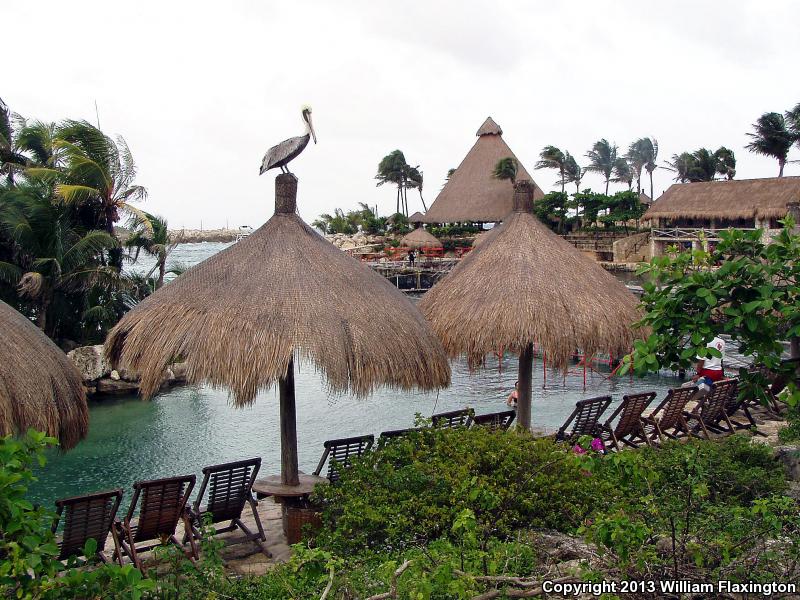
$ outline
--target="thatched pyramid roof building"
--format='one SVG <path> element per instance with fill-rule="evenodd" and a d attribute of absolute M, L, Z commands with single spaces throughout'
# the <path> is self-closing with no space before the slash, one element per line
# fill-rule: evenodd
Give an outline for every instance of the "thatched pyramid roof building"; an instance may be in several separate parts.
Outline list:
<path fill-rule="evenodd" d="M 800 177 L 777 177 L 771 178 L 674 184 L 644 213 L 643 220 L 660 219 L 714 219 L 719 220 L 756 219 L 772 219 L 786 217 L 789 203 L 800 202 Z"/>
<path fill-rule="evenodd" d="M 422 212 L 416 211 L 416 212 L 412 214 L 409 218 L 409 222 L 413 224 L 423 223 L 424 221 L 424 216 Z"/>
<path fill-rule="evenodd" d="M 404 236 L 400 241 L 401 246 L 414 248 L 435 247 L 439 247 L 443 245 L 437 238 L 420 226 L 415 229 Z"/>
<path fill-rule="evenodd" d="M 70 449 L 86 436 L 88 429 L 88 408 L 81 376 L 72 362 L 59 348 L 25 317 L 4 302 L 0 301 L 0 329 L 3 338 L 0 347 L 0 435 L 24 434 L 30 427 L 59 439 L 62 449 Z"/>
<path fill-rule="evenodd" d="M 512 210 L 513 189 L 510 181 L 495 179 L 492 175 L 495 166 L 499 160 L 508 157 L 514 158 L 518 164 L 517 180 L 533 179 L 502 138 L 502 130 L 489 116 L 477 132 L 478 139 L 452 175 L 424 216 L 425 223 L 479 222 L 497 222 L 505 218 Z M 544 195 L 541 189 L 533 183 L 535 200 Z"/>

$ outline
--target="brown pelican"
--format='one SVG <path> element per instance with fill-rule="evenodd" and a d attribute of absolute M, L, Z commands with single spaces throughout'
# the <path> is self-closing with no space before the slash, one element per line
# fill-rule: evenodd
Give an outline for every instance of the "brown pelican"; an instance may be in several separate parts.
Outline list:
<path fill-rule="evenodd" d="M 316 144 L 316 135 L 313 128 L 310 105 L 302 107 L 302 118 L 307 130 L 306 135 L 290 138 L 269 149 L 266 153 L 263 159 L 259 175 L 273 168 L 280 167 L 282 172 L 288 173 L 289 171 L 286 165 L 301 153 L 307 145 L 311 136 Z"/>

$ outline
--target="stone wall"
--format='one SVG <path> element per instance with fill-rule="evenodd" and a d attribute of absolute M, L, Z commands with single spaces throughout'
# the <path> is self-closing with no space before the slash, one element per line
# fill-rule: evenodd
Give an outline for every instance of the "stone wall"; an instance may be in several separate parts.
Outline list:
<path fill-rule="evenodd" d="M 642 232 L 617 240 L 613 242 L 613 259 L 615 263 L 635 263 L 649 261 L 651 257 L 651 246 L 649 242 L 650 232 Z"/>

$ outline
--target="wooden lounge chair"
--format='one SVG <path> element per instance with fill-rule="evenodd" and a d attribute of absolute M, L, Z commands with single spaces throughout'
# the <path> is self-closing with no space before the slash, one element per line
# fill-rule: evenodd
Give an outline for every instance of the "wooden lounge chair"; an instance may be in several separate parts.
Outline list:
<path fill-rule="evenodd" d="M 58 560 L 65 560 L 71 556 L 82 557 L 86 542 L 90 539 L 94 539 L 98 545 L 96 555 L 104 564 L 109 562 L 103 552 L 109 534 L 111 532 L 115 547 L 115 558 L 119 552 L 119 545 L 113 525 L 123 494 L 122 488 L 62 499 L 56 501 L 57 515 L 52 525 L 52 530 L 54 534 L 63 516 L 64 525 L 63 534 L 57 541 L 59 548 Z"/>
<path fill-rule="evenodd" d="M 471 408 L 467 408 L 458 410 L 440 413 L 432 415 L 432 421 L 433 427 L 442 428 L 446 428 L 467 427 L 471 424 L 474 412 Z"/>
<path fill-rule="evenodd" d="M 576 402 L 576 407 L 569 417 L 559 429 L 556 435 L 556 441 L 572 441 L 584 435 L 589 435 L 597 437 L 601 436 L 601 427 L 598 421 L 600 417 L 610 404 L 612 400 L 611 396 L 607 395 L 583 400 Z M 565 433 L 571 423 L 574 423 L 569 434 Z"/>
<path fill-rule="evenodd" d="M 183 547 L 175 535 L 178 522 L 182 520 L 186 531 L 191 531 L 191 518 L 186 506 L 196 480 L 195 475 L 190 475 L 137 482 L 134 485 L 134 494 L 127 514 L 121 523 L 118 519 L 115 524 L 121 551 L 117 558 L 122 565 L 122 554 L 127 555 L 138 569 L 142 570 L 142 562 L 139 553 L 149 550 L 168 540 L 183 550 Z M 198 557 L 194 536 L 190 535 L 190 558 L 195 561 Z M 138 510 L 138 519 L 134 519 Z"/>
<path fill-rule="evenodd" d="M 416 431 L 420 431 L 420 428 L 408 428 L 392 430 L 388 430 L 381 433 L 378 438 L 377 442 L 379 447 L 383 447 L 388 441 L 399 438 L 404 437 L 411 433 Z"/>
<path fill-rule="evenodd" d="M 474 426 L 488 427 L 493 430 L 507 430 L 516 417 L 516 411 L 511 410 L 473 416 L 472 422 Z"/>
<path fill-rule="evenodd" d="M 759 401 L 752 399 L 739 398 L 738 379 L 731 379 L 734 383 L 729 391 L 725 405 L 725 412 L 734 430 L 745 430 L 752 431 L 754 434 L 766 437 L 766 434 L 758 430 L 757 425 L 749 408 L 759 405 Z M 733 419 L 741 411 L 747 419 L 747 423 L 742 423 Z"/>
<path fill-rule="evenodd" d="M 647 434 L 641 421 L 642 413 L 651 403 L 656 396 L 655 391 L 624 395 L 621 403 L 601 427 L 602 433 L 601 438 L 605 446 L 612 445 L 615 450 L 620 451 L 620 443 L 632 447 L 638 447 L 643 443 L 647 443 Z M 616 425 L 611 424 L 619 416 Z"/>
<path fill-rule="evenodd" d="M 731 394 L 736 394 L 737 386 L 737 381 L 729 379 L 714 382 L 708 394 L 699 398 L 697 405 L 689 412 L 683 411 L 687 423 L 694 421 L 698 423 L 689 431 L 693 435 L 700 437 L 699 433 L 702 432 L 703 437 L 710 439 L 709 430 L 719 433 L 724 431 L 733 432 L 734 428 L 726 412 L 726 406 Z M 725 426 L 721 425 L 724 421 Z"/>
<path fill-rule="evenodd" d="M 340 477 L 340 470 L 349 466 L 352 457 L 359 457 L 365 454 L 374 444 L 374 435 L 366 435 L 334 440 L 329 440 L 324 442 L 324 452 L 313 475 L 319 476 L 327 461 L 328 467 L 327 477 L 331 483 L 336 483 Z"/>
<path fill-rule="evenodd" d="M 206 515 L 211 515 L 211 523 L 215 524 L 225 521 L 231 521 L 227 527 L 216 529 L 216 533 L 232 531 L 238 528 L 244 532 L 247 541 L 266 541 L 265 533 L 258 513 L 256 500 L 253 496 L 252 487 L 261 464 L 261 457 L 205 467 L 202 471 L 204 477 L 194 504 L 189 510 L 191 516 L 192 528 L 191 532 L 198 538 L 202 537 L 199 529 Z M 253 532 L 240 520 L 245 504 L 249 504 L 258 530 L 257 534 Z M 205 506 L 201 506 L 206 490 L 208 490 L 208 498 Z M 184 544 L 187 540 L 189 531 L 184 537 Z"/>
<path fill-rule="evenodd" d="M 689 427 L 684 416 L 684 410 L 687 404 L 696 394 L 698 390 L 697 386 L 670 389 L 665 397 L 649 416 L 641 418 L 641 422 L 646 434 L 645 441 L 651 446 L 657 439 L 662 443 L 665 438 L 676 439 L 690 435 Z"/>

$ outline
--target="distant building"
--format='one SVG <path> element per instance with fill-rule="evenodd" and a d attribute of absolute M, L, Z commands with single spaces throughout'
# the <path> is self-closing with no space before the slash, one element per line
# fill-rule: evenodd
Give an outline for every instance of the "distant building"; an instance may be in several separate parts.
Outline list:
<path fill-rule="evenodd" d="M 499 160 L 508 157 L 514 158 L 518 165 L 517 180 L 527 179 L 533 181 L 530 175 L 502 138 L 502 130 L 489 116 L 477 132 L 478 139 L 461 163 L 453 173 L 423 217 L 425 223 L 449 223 L 462 222 L 491 223 L 500 221 L 512 212 L 513 188 L 510 181 L 495 179 L 492 174 L 495 166 Z M 541 198 L 545 193 L 534 183 L 534 200 Z"/>
<path fill-rule="evenodd" d="M 649 221 L 651 228 L 651 251 L 653 256 L 662 255 L 667 247 L 674 245 L 696 247 L 704 241 L 713 243 L 719 240 L 719 231 L 731 228 L 748 230 L 761 229 L 768 233 L 780 228 L 778 221 L 787 215 L 790 205 L 800 203 L 800 176 L 757 179 L 674 184 L 652 204 L 643 217 L 643 221 Z"/>

